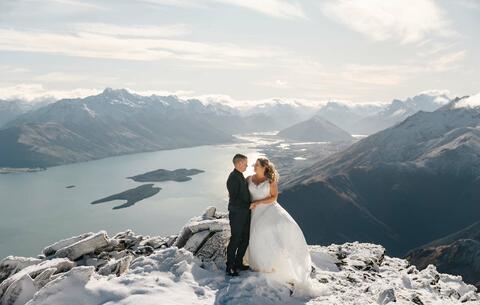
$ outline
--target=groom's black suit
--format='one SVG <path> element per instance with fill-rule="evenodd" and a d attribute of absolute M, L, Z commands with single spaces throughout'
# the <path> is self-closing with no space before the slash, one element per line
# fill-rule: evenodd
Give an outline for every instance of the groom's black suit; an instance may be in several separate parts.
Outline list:
<path fill-rule="evenodd" d="M 250 221 L 251 212 L 249 208 L 250 206 L 251 200 L 247 182 L 242 173 L 235 169 L 230 174 L 227 181 L 227 187 L 229 194 L 229 203 L 228 205 L 231 234 L 230 240 L 227 249 L 227 266 L 233 268 L 236 266 L 242 265 L 242 261 L 249 243 Z"/>

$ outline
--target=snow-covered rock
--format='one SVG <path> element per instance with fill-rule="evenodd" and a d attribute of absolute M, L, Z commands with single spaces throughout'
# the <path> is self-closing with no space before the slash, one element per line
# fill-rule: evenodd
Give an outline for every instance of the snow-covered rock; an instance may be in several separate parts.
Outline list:
<path fill-rule="evenodd" d="M 379 245 L 358 242 L 324 246 L 310 246 L 314 271 L 311 276 L 311 287 L 303 290 L 293 288 L 283 283 L 277 282 L 267 274 L 244 270 L 237 278 L 226 277 L 223 270 L 225 248 L 230 235 L 227 214 L 216 212 L 214 208 L 209 208 L 204 215 L 193 218 L 183 227 L 178 236 L 156 237 L 136 235 L 131 231 L 121 232 L 111 237 L 102 232 L 84 235 L 84 239 L 71 238 L 46 248 L 49 255 L 42 259 L 8 257 L 0 262 L 0 270 L 3 278 L 0 283 L 0 304 L 56 305 L 61 304 L 87 305 L 94 304 L 255 304 L 308 304 L 312 305 L 389 304 L 479 304 L 480 300 L 475 287 L 464 283 L 461 277 L 438 273 L 433 264 L 420 271 L 405 260 L 386 256 L 384 248 Z M 57 258 L 57 253 L 76 245 L 88 245 L 91 252 L 72 256 Z M 103 233 L 107 243 L 90 243 L 94 236 L 102 236 Z"/>

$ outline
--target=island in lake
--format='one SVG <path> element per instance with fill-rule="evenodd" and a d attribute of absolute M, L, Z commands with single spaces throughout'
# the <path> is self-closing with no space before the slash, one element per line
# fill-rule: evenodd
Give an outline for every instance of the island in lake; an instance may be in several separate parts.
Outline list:
<path fill-rule="evenodd" d="M 18 168 L 4 167 L 0 167 L 0 174 L 5 174 L 24 173 L 32 173 L 46 170 L 46 168 L 45 167 L 29 168 L 28 167 L 24 168 Z"/>
<path fill-rule="evenodd" d="M 172 170 L 160 169 L 129 177 L 126 179 L 131 179 L 137 182 L 160 182 L 169 181 L 184 182 L 192 179 L 190 176 L 196 175 L 205 171 L 197 169 L 188 169 L 182 168 L 180 169 Z M 129 207 L 133 205 L 137 202 L 155 195 L 162 189 L 158 187 L 153 187 L 154 183 L 150 184 L 146 184 L 100 199 L 91 202 L 91 204 L 95 204 L 117 200 L 126 200 L 127 202 L 119 206 L 116 206 L 112 209 L 120 209 Z M 75 186 L 69 186 L 66 188 L 73 187 Z"/>
<path fill-rule="evenodd" d="M 160 169 L 148 172 L 138 175 L 126 178 L 131 179 L 137 182 L 159 182 L 170 181 L 183 182 L 188 181 L 192 179 L 190 176 L 196 175 L 204 172 L 203 170 L 195 169 L 188 169 L 183 168 L 179 169 L 173 170 L 172 171 L 164 169 Z"/>
<path fill-rule="evenodd" d="M 113 209 L 120 209 L 129 207 L 133 205 L 137 202 L 150 197 L 158 193 L 162 189 L 159 187 L 153 187 L 154 184 L 144 184 L 140 186 L 120 193 L 119 193 L 91 202 L 91 204 L 97 204 L 110 201 L 117 200 L 126 200 L 126 203 L 118 206 L 113 207 Z"/>

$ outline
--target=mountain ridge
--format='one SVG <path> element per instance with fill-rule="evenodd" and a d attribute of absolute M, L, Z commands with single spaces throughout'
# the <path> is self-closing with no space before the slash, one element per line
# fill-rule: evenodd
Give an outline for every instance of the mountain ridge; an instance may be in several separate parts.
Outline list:
<path fill-rule="evenodd" d="M 480 176 L 480 109 L 465 108 L 451 109 L 444 108 L 431 112 L 418 112 L 396 125 L 358 141 L 344 151 L 331 155 L 307 168 L 284 177 L 281 187 L 280 201 L 305 230 L 308 242 L 317 243 L 342 242 L 357 240 L 381 243 L 395 255 L 401 255 L 411 249 L 439 237 L 461 229 L 466 223 L 476 221 L 479 209 L 474 198 L 479 198 Z M 432 219 L 419 234 L 415 228 L 426 217 Z M 450 202 L 461 202 L 461 206 L 452 211 Z M 340 218 L 348 221 L 340 223 Z"/>

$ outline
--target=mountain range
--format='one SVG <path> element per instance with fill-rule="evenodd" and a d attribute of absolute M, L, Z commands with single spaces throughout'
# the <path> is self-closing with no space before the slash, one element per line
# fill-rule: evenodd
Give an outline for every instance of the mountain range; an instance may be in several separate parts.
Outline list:
<path fill-rule="evenodd" d="M 430 92 L 421 93 L 413 97 L 410 97 L 404 100 L 395 99 L 383 109 L 372 115 L 368 115 L 353 123 L 352 127 L 356 133 L 369 135 L 394 125 L 400 122 L 419 111 L 424 111 L 431 112 L 449 103 L 452 100 L 443 92 L 432 91 Z"/>
<path fill-rule="evenodd" d="M 102 158 L 115 155 L 209 144 L 227 143 L 235 140 L 231 135 L 248 132 L 282 130 L 297 124 L 293 129 L 306 129 L 311 124 L 318 125 L 320 117 L 332 123 L 322 125 L 324 130 L 327 126 L 343 139 L 348 137 L 340 128 L 352 134 L 360 134 L 366 131 L 364 122 L 375 125 L 375 130 L 394 123 L 402 117 L 419 109 L 431 110 L 447 100 L 446 95 L 438 93 L 424 93 L 403 101 L 397 100 L 388 105 L 372 104 L 356 104 L 350 105 L 332 101 L 323 105 L 274 100 L 246 107 L 236 108 L 220 100 L 206 103 L 196 99 L 183 99 L 176 96 L 144 96 L 121 89 L 106 88 L 102 93 L 84 98 L 64 99 L 54 102 L 47 100 L 37 103 L 30 103 L 20 100 L 0 101 L 0 142 L 4 148 L 0 153 L 0 167 L 43 167 Z M 317 118 L 312 120 L 315 113 Z"/>
<path fill-rule="evenodd" d="M 80 99 L 64 99 L 18 116 L 4 125 L 0 132 L 0 142 L 3 148 L 0 152 L 0 167 L 43 167 L 95 159 L 115 155 L 208 144 L 226 143 L 234 140 L 229 133 L 216 125 L 218 121 L 230 121 L 230 114 L 217 108 L 208 107 L 195 100 L 184 101 L 172 96 L 166 97 L 151 96 L 147 97 L 131 93 L 123 89 L 114 90 L 107 88 L 100 94 Z"/>
<path fill-rule="evenodd" d="M 396 255 L 403 255 L 409 250 L 461 229 L 468 224 L 479 220 L 480 174 L 480 108 L 455 107 L 464 100 L 459 98 L 432 112 L 420 111 L 395 125 L 361 140 L 341 152 L 332 155 L 303 170 L 284 177 L 280 201 L 301 225 L 309 242 L 326 244 L 354 240 L 378 242 L 386 246 L 388 251 Z"/>
<path fill-rule="evenodd" d="M 318 110 L 317 114 L 327 119 L 336 125 L 347 131 L 351 134 L 369 135 L 392 126 L 419 111 L 426 111 L 431 112 L 450 102 L 451 100 L 445 91 L 429 91 L 404 99 L 406 100 L 394 99 L 390 104 L 360 104 L 348 105 L 344 103 L 331 101 L 326 104 Z"/>

